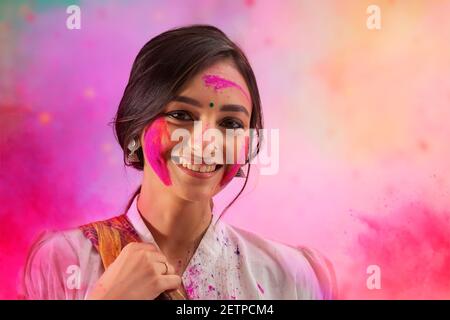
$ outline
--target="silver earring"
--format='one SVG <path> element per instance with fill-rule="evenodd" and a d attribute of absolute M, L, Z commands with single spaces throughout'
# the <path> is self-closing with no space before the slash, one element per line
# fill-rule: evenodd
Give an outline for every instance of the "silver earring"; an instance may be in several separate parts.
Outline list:
<path fill-rule="evenodd" d="M 133 139 L 129 142 L 129 143 L 127 147 L 129 151 L 128 157 L 128 161 L 131 162 L 139 162 L 139 159 L 136 153 L 135 152 L 140 148 L 140 144 L 139 140 Z"/>

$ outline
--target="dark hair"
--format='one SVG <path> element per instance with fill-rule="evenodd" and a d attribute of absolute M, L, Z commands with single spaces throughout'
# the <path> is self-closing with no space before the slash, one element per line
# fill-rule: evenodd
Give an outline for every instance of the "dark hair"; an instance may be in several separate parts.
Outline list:
<path fill-rule="evenodd" d="M 220 30 L 214 26 L 206 25 L 192 25 L 166 31 L 147 42 L 139 52 L 133 64 L 129 81 L 126 87 L 113 122 L 116 137 L 123 151 L 125 165 L 133 167 L 142 171 L 145 163 L 141 147 L 136 152 L 139 162 L 129 162 L 128 157 L 129 153 L 127 146 L 132 139 L 139 138 L 146 126 L 162 114 L 164 108 L 179 92 L 184 84 L 204 69 L 223 59 L 231 59 L 245 80 L 248 87 L 252 103 L 252 111 L 250 119 L 250 128 L 259 130 L 263 128 L 263 120 L 260 97 L 254 73 L 243 51 Z M 225 209 L 222 214 L 231 206 L 240 195 L 246 186 L 250 170 L 250 163 L 243 187 L 234 199 Z M 129 202 L 127 208 L 129 208 L 134 198 L 140 191 L 140 186 Z M 258 140 L 253 156 L 258 153 L 260 144 Z"/>

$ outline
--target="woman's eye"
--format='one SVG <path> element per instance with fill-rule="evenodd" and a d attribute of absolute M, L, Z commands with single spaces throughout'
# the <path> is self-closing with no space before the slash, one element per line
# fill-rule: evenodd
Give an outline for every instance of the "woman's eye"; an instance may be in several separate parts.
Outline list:
<path fill-rule="evenodd" d="M 243 123 L 239 121 L 234 119 L 226 119 L 222 121 L 221 125 L 226 128 L 229 129 L 235 129 L 244 128 Z"/>
<path fill-rule="evenodd" d="M 183 111 L 174 111 L 167 114 L 167 115 L 172 118 L 178 120 L 185 121 L 189 121 L 193 120 L 192 116 L 187 112 Z"/>

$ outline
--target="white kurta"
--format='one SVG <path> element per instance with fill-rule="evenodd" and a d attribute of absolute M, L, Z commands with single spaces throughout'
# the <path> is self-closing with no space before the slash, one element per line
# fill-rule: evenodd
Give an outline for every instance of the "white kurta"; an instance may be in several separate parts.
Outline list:
<path fill-rule="evenodd" d="M 183 274 L 182 280 L 190 299 L 330 299 L 336 297 L 336 291 L 334 273 L 330 263 L 316 251 L 305 248 L 296 248 L 263 238 L 257 235 L 230 225 L 220 219 L 216 224 L 217 216 L 215 216 Z M 80 229 L 58 232 L 47 232 L 32 248 L 24 272 L 22 294 L 26 299 L 85 299 L 104 270 L 100 256 L 90 241 L 85 237 Z M 127 213 L 127 217 L 143 242 L 156 244 L 137 209 L 136 198 Z"/>

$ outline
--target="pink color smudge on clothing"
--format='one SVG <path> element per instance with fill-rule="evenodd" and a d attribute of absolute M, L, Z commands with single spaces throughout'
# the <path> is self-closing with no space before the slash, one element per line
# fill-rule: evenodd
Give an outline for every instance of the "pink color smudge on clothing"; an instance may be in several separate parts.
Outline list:
<path fill-rule="evenodd" d="M 193 299 L 195 297 L 195 293 L 194 284 L 195 283 L 191 282 L 189 283 L 185 286 L 186 295 L 187 294 L 189 298 L 189 299 Z"/>
<path fill-rule="evenodd" d="M 262 294 L 264 294 L 264 290 L 258 282 L 257 285 L 257 286 L 259 290 Z"/>
<path fill-rule="evenodd" d="M 187 274 L 187 283 L 185 286 L 185 290 L 190 299 L 199 298 L 199 296 L 196 289 L 198 289 L 198 284 L 196 284 L 199 277 L 201 273 L 199 269 L 197 264 L 190 267 L 186 270 Z"/>
<path fill-rule="evenodd" d="M 191 266 L 188 270 L 189 277 L 190 276 L 199 276 L 200 274 L 200 270 L 199 270 L 197 265 L 195 265 Z"/>
<path fill-rule="evenodd" d="M 232 81 L 228 80 L 216 75 L 204 75 L 202 78 L 204 82 L 204 84 L 208 87 L 213 87 L 216 91 L 228 88 L 232 88 L 232 87 L 236 88 L 242 92 L 248 101 L 250 101 L 250 98 L 246 91 L 238 84 L 237 84 Z"/>

